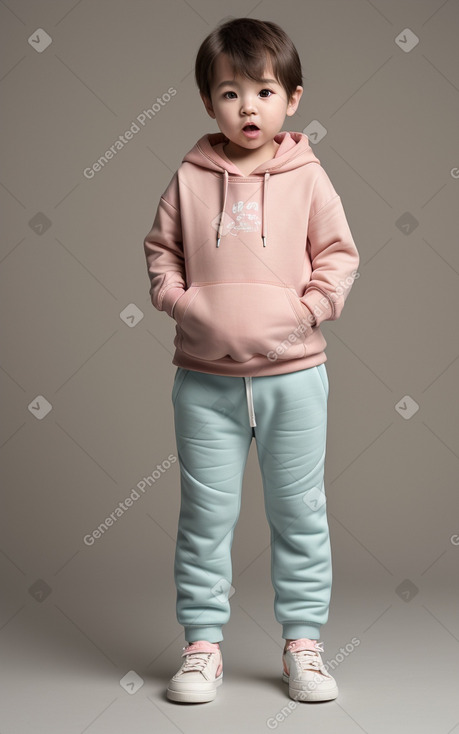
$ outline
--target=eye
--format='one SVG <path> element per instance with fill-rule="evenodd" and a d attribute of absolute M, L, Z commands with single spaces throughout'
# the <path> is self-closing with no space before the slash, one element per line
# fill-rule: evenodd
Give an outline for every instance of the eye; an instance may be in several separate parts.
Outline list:
<path fill-rule="evenodd" d="M 270 90 L 268 89 L 264 89 L 260 91 L 260 95 L 265 98 L 267 98 L 273 94 L 274 93 Z"/>
<path fill-rule="evenodd" d="M 223 93 L 223 97 L 227 99 L 233 99 L 237 96 L 236 95 L 234 92 L 230 91 Z M 228 95 L 234 95 L 233 97 L 229 97 Z"/>

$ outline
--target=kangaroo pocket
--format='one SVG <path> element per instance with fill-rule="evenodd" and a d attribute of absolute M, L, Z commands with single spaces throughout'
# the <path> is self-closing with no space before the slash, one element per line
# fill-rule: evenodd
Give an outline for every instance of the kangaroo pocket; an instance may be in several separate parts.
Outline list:
<path fill-rule="evenodd" d="M 292 359 L 304 356 L 306 352 L 305 341 L 308 310 L 300 300 L 294 287 L 256 282 L 226 282 L 209 284 L 191 285 L 177 301 L 174 312 L 176 331 L 175 346 L 185 353 L 204 360 L 217 360 L 229 355 L 234 361 L 245 362 L 257 355 L 263 355 L 270 359 Z"/>

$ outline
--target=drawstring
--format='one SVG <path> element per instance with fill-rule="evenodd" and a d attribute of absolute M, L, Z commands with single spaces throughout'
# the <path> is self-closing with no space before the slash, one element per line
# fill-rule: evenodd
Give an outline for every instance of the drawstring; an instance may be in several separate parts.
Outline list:
<path fill-rule="evenodd" d="M 224 215 L 226 206 L 228 187 L 228 172 L 225 168 L 224 173 L 224 187 L 223 204 L 217 234 L 217 240 L 216 247 L 219 247 L 222 234 Z"/>
<path fill-rule="evenodd" d="M 223 202 L 222 211 L 220 216 L 220 220 L 218 224 L 217 239 L 217 247 L 220 247 L 220 241 L 222 237 L 223 223 L 223 218 L 225 215 L 226 204 L 226 200 L 228 193 L 228 172 L 226 169 L 223 173 Z"/>
<path fill-rule="evenodd" d="M 267 216 L 265 216 L 265 211 L 267 207 L 267 195 L 268 183 L 270 175 L 268 172 L 265 172 L 263 182 L 262 207 L 262 227 L 261 236 L 264 248 L 267 243 Z M 228 189 L 228 172 L 225 168 L 223 178 L 223 204 L 218 227 L 217 234 L 216 247 L 219 248 L 222 235 L 225 210 L 226 206 Z"/>
<path fill-rule="evenodd" d="M 264 248 L 266 246 L 267 232 L 267 217 L 265 216 L 265 212 L 267 205 L 267 185 L 269 178 L 270 174 L 266 172 L 264 175 L 263 190 L 262 215 L 262 230 L 261 235 Z"/>

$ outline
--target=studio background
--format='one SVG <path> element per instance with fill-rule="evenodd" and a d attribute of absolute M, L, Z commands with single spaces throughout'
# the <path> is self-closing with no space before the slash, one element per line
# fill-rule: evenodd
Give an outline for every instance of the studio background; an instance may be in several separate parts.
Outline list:
<path fill-rule="evenodd" d="M 457 605 L 459 545 L 458 314 L 459 70 L 457 46 L 458 0 L 321 0 L 247 3 L 200 0 L 5 1 L 0 3 L 2 156 L 0 197 L 3 227 L 0 286 L 3 321 L 0 380 L 3 397 L 0 448 L 2 471 L 0 649 L 0 731 L 4 734 L 152 732 L 190 734 L 210 725 L 230 733 L 239 725 L 256 732 L 312 727 L 338 734 L 459 731 L 457 694 L 459 625 Z M 168 678 L 179 668 L 184 635 L 176 620 L 173 565 L 180 496 L 172 406 L 174 321 L 151 306 L 143 242 L 152 224 L 158 201 L 186 152 L 205 133 L 219 130 L 202 105 L 193 77 L 195 55 L 202 40 L 221 20 L 244 15 L 280 23 L 295 43 L 304 69 L 304 91 L 297 114 L 285 120 L 284 130 L 311 131 L 310 143 L 341 198 L 361 258 L 359 273 L 340 320 L 323 324 L 330 384 L 326 480 L 334 578 L 329 619 L 321 637 L 341 692 L 336 702 L 318 706 L 303 704 L 285 714 L 289 700 L 281 680 L 281 628 L 274 618 L 269 536 L 254 440 L 244 478 L 241 515 L 234 535 L 232 614 L 222 642 L 226 679 L 214 703 L 192 708 L 172 704 L 164 698 Z M 145 490 L 98 539 L 92 533 L 143 482 Z M 93 164 L 122 138 L 120 149 L 96 172 Z"/>

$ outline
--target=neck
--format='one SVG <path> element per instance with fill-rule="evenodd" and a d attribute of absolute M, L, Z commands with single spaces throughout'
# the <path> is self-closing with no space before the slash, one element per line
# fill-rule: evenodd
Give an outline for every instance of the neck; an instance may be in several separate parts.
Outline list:
<path fill-rule="evenodd" d="M 264 145 L 259 149 L 253 151 L 235 145 L 230 141 L 224 144 L 223 149 L 228 158 L 239 167 L 250 168 L 250 172 L 263 163 L 272 159 L 275 155 L 280 144 L 273 140 Z"/>

